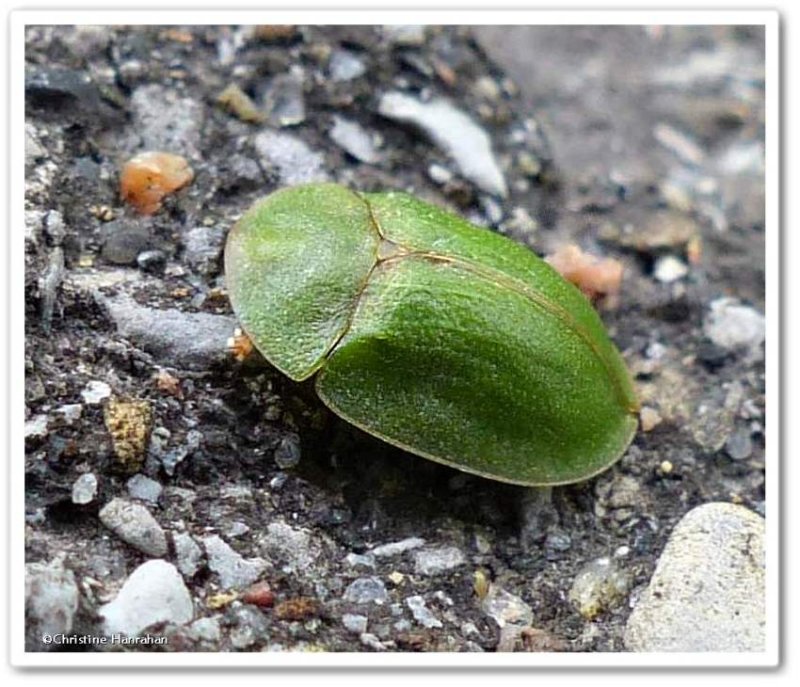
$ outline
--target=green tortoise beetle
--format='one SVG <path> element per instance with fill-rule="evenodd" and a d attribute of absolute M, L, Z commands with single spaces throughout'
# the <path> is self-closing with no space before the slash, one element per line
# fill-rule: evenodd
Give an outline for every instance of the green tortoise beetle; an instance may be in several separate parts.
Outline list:
<path fill-rule="evenodd" d="M 232 306 L 245 333 L 264 357 L 293 380 L 300 381 L 315 375 L 317 395 L 335 413 L 361 429 L 409 452 L 491 479 L 526 485 L 558 485 L 588 479 L 617 461 L 631 442 L 638 426 L 638 404 L 626 366 L 591 304 L 578 290 L 527 248 L 404 193 L 357 193 L 332 183 L 295 186 L 274 192 L 251 207 L 229 233 L 225 251 L 226 282 Z"/>

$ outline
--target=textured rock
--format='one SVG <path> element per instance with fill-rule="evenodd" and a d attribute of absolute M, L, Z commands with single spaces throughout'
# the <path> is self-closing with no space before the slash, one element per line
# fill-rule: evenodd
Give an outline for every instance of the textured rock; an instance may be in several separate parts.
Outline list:
<path fill-rule="evenodd" d="M 376 149 L 371 135 L 357 123 L 338 116 L 334 116 L 334 124 L 330 132 L 331 139 L 350 155 L 360 161 L 373 164 L 380 161 L 380 155 Z"/>
<path fill-rule="evenodd" d="M 100 521 L 126 543 L 154 558 L 161 558 L 167 554 L 167 544 L 165 534 L 161 527 L 146 507 L 120 498 L 115 498 L 102 509 L 99 514 Z"/>
<path fill-rule="evenodd" d="M 185 578 L 190 579 L 196 574 L 202 564 L 203 556 L 202 550 L 189 533 L 179 533 L 174 535 L 173 539 L 178 569 Z"/>
<path fill-rule="evenodd" d="M 328 176 L 324 169 L 324 159 L 322 155 L 313 151 L 300 139 L 285 133 L 267 130 L 257 135 L 253 141 L 255 149 L 264 167 L 275 170 L 279 177 L 282 184 L 287 185 L 315 182 L 328 181 Z"/>
<path fill-rule="evenodd" d="M 139 305 L 126 295 L 113 298 L 100 298 L 101 302 L 116 325 L 120 334 L 136 346 L 152 354 L 155 358 L 172 366 L 190 369 L 204 369 L 227 358 L 227 342 L 237 324 L 233 317 L 203 313 L 188 313 L 173 309 L 156 309 Z"/>
<path fill-rule="evenodd" d="M 489 616 L 502 628 L 508 624 L 526 627 L 533 624 L 533 612 L 530 606 L 517 596 L 492 583 L 487 595 L 483 599 L 481 603 L 482 610 Z"/>
<path fill-rule="evenodd" d="M 69 634 L 72 630 L 74 618 L 79 602 L 79 592 L 73 572 L 64 567 L 62 558 L 58 558 L 49 563 L 28 563 L 25 568 L 25 593 L 26 651 L 44 651 L 57 645 L 44 645 L 41 638 L 45 635 Z"/>
<path fill-rule="evenodd" d="M 129 479 L 126 486 L 131 497 L 154 504 L 158 503 L 160 497 L 164 487 L 159 482 L 141 474 L 137 474 Z"/>
<path fill-rule="evenodd" d="M 265 535 L 259 540 L 259 546 L 266 556 L 278 564 L 282 564 L 282 570 L 287 573 L 301 574 L 308 573 L 321 554 L 321 546 L 317 538 L 313 537 L 309 530 L 293 527 L 284 522 L 279 521 L 271 523 L 267 526 Z"/>
<path fill-rule="evenodd" d="M 466 563 L 466 558 L 461 550 L 452 546 L 446 546 L 437 548 L 425 549 L 416 552 L 414 557 L 415 561 L 415 573 L 422 575 L 435 575 L 448 572 Z"/>
<path fill-rule="evenodd" d="M 388 594 L 384 584 L 378 577 L 366 577 L 357 579 L 348 586 L 343 596 L 344 600 L 360 604 L 374 602 L 377 604 L 383 604 L 388 598 Z"/>
<path fill-rule="evenodd" d="M 492 152 L 490 139 L 487 133 L 465 114 L 446 101 L 442 100 L 425 103 L 400 92 L 392 92 L 384 95 L 379 102 L 379 113 L 389 119 L 419 127 L 437 146 L 450 155 L 464 176 L 489 194 L 503 197 L 507 196 L 507 186 L 502 172 Z"/>
<path fill-rule="evenodd" d="M 78 505 L 85 505 L 92 502 L 97 494 L 98 486 L 98 481 L 94 473 L 87 473 L 78 478 L 73 484 L 72 493 L 72 502 Z"/>
<path fill-rule="evenodd" d="M 418 594 L 405 599 L 405 603 L 411 611 L 414 618 L 421 626 L 428 628 L 440 628 L 443 626 L 441 621 L 427 608 L 424 598 Z"/>
<path fill-rule="evenodd" d="M 728 350 L 746 349 L 754 359 L 760 356 L 760 347 L 765 338 L 765 332 L 766 324 L 764 316 L 753 308 L 744 305 L 735 299 L 729 298 L 720 298 L 710 303 L 710 311 L 703 322 L 703 329 L 706 336 L 717 345 Z"/>
<path fill-rule="evenodd" d="M 602 612 L 610 609 L 619 604 L 626 595 L 629 587 L 629 577 L 613 560 L 607 557 L 603 557 L 590 562 L 577 574 L 569 593 L 569 598 L 584 618 L 591 620 Z"/>
<path fill-rule="evenodd" d="M 235 551 L 218 536 L 215 535 L 203 538 L 203 542 L 209 562 L 209 568 L 219 576 L 220 584 L 223 589 L 241 588 L 249 585 L 256 581 L 266 569 L 268 563 L 260 558 L 245 559 Z"/>
<path fill-rule="evenodd" d="M 191 597 L 179 573 L 173 565 L 162 560 L 152 560 L 141 565 L 129 576 L 115 599 L 100 609 L 104 630 L 109 635 L 119 633 L 134 637 L 148 627 L 156 623 L 164 622 L 183 624 L 192 620 L 194 612 Z"/>
<path fill-rule="evenodd" d="M 763 651 L 765 647 L 765 520 L 744 507 L 726 503 L 711 503 L 693 509 L 676 526 L 661 556 L 649 585 L 640 598 L 628 620 L 624 637 L 625 646 L 632 651 Z"/>
<path fill-rule="evenodd" d="M 149 84 L 137 88 L 132 95 L 130 100 L 136 131 L 141 139 L 142 147 L 146 149 L 167 151 L 193 158 L 200 158 L 200 151 L 205 109 L 202 103 L 191 98 L 180 96 L 176 90 L 157 84 Z"/>

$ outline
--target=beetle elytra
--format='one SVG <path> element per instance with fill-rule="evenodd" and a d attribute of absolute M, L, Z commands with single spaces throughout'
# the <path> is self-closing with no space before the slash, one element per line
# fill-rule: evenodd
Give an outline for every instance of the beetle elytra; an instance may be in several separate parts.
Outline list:
<path fill-rule="evenodd" d="M 638 424 L 638 404 L 626 365 L 587 298 L 527 248 L 404 193 L 357 193 L 335 184 L 311 184 L 279 190 L 253 205 L 229 233 L 225 254 L 226 281 L 231 303 L 245 333 L 268 361 L 295 381 L 315 376 L 316 392 L 329 408 L 352 424 L 407 451 L 490 479 L 526 485 L 553 485 L 585 480 L 612 465 L 630 444 Z"/>

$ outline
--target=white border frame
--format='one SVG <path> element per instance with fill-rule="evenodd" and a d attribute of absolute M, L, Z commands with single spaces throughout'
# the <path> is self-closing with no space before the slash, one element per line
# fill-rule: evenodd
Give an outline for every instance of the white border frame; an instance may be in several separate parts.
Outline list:
<path fill-rule="evenodd" d="M 779 377 L 780 261 L 779 196 L 780 181 L 779 118 L 780 89 L 779 16 L 776 11 L 597 11 L 373 10 L 305 10 L 243 11 L 195 11 L 93 11 L 36 10 L 14 11 L 10 16 L 10 204 L 9 243 L 11 262 L 9 276 L 10 317 L 9 418 L 10 454 L 10 557 L 11 607 L 9 611 L 12 666 L 65 667 L 297 667 L 310 668 L 333 667 L 453 667 L 458 668 L 587 667 L 771 667 L 779 665 L 779 652 L 780 491 L 780 388 Z M 19 402 L 24 389 L 24 347 L 24 231 L 24 31 L 26 24 L 62 24 L 223 25 L 233 23 L 319 24 L 362 25 L 408 23 L 474 25 L 501 24 L 576 25 L 644 25 L 663 24 L 764 25 L 766 33 L 766 313 L 768 328 L 766 343 L 766 375 L 767 403 L 769 410 L 766 487 L 769 513 L 767 523 L 767 645 L 764 653 L 675 653 L 667 654 L 613 653 L 494 653 L 220 653 L 33 653 L 24 651 L 24 505 L 24 465 L 17 457 L 24 455 L 24 404 Z"/>

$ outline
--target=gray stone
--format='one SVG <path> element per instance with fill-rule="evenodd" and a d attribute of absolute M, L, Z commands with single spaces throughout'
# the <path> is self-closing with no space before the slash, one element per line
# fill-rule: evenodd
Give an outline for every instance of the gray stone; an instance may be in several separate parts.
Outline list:
<path fill-rule="evenodd" d="M 264 96 L 264 107 L 269 123 L 278 127 L 294 126 L 303 122 L 306 117 L 306 112 L 303 89 L 303 69 L 296 66 L 289 73 L 274 76 Z"/>
<path fill-rule="evenodd" d="M 728 438 L 725 444 L 725 450 L 732 460 L 746 460 L 753 454 L 753 445 L 750 428 L 744 427 L 740 427 L 733 432 Z"/>
<path fill-rule="evenodd" d="M 383 652 L 387 650 L 387 648 L 375 634 L 369 633 L 362 633 L 359 638 L 363 645 L 375 651 Z"/>
<path fill-rule="evenodd" d="M 85 505 L 91 503 L 97 495 L 98 487 L 98 481 L 95 473 L 87 473 L 78 478 L 73 484 L 72 491 L 72 502 L 78 505 Z"/>
<path fill-rule="evenodd" d="M 374 556 L 370 553 L 364 554 L 358 554 L 350 552 L 345 558 L 346 564 L 352 567 L 359 567 L 369 569 L 374 569 L 376 564 Z"/>
<path fill-rule="evenodd" d="M 342 617 L 342 625 L 349 631 L 359 635 L 367 631 L 368 619 L 366 616 L 354 614 L 344 614 Z"/>
<path fill-rule="evenodd" d="M 159 482 L 148 477 L 142 474 L 136 474 L 128 480 L 127 485 L 128 492 L 131 497 L 148 502 L 153 504 L 157 504 L 163 491 L 163 486 Z"/>
<path fill-rule="evenodd" d="M 130 545 L 146 554 L 155 558 L 161 558 L 167 554 L 167 543 L 165 534 L 162 528 L 146 507 L 120 498 L 115 498 L 100 511 L 99 516 L 101 522 L 121 539 Z"/>
<path fill-rule="evenodd" d="M 103 619 L 103 627 L 106 634 L 119 633 L 130 636 L 136 636 L 148 627 L 156 623 L 166 622 L 181 625 L 191 621 L 194 614 L 191 596 L 176 568 L 171 564 L 162 560 L 151 560 L 141 565 L 130 575 L 113 601 L 101 607 L 100 614 Z"/>
<path fill-rule="evenodd" d="M 53 644 L 45 645 L 41 639 L 46 635 L 69 634 L 72 630 L 74 618 L 79 605 L 79 592 L 73 572 L 65 568 L 63 557 L 59 557 L 48 563 L 28 563 L 25 567 L 25 615 L 26 651 L 45 651 L 57 646 Z"/>
<path fill-rule="evenodd" d="M 366 67 L 363 61 L 350 51 L 344 50 L 335 50 L 331 56 L 329 64 L 329 69 L 332 80 L 336 82 L 350 81 L 363 75 L 366 71 Z"/>
<path fill-rule="evenodd" d="M 138 257 L 141 253 L 153 247 L 153 238 L 150 228 L 136 220 L 122 218 L 108 223 L 102 228 L 103 242 L 101 256 L 106 262 L 119 265 L 136 265 Z"/>
<path fill-rule="evenodd" d="M 236 325 L 236 319 L 230 316 L 183 312 L 175 309 L 156 309 L 139 305 L 131 298 L 123 295 L 112 298 L 107 298 L 97 295 L 98 299 L 105 308 L 117 327 L 119 334 L 136 346 L 152 354 L 157 360 L 179 368 L 203 370 L 214 364 L 227 359 L 227 343 Z"/>
<path fill-rule="evenodd" d="M 746 349 L 752 358 L 760 358 L 761 352 L 760 347 L 765 338 L 766 323 L 764 316 L 753 308 L 742 304 L 735 298 L 720 298 L 711 303 L 709 312 L 704 319 L 703 328 L 705 335 L 713 342 L 719 346 L 728 350 Z"/>
<path fill-rule="evenodd" d="M 388 598 L 388 593 L 383 582 L 377 577 L 372 576 L 357 579 L 350 584 L 345 591 L 343 597 L 345 601 L 361 604 L 373 602 L 380 605 L 384 603 Z"/>
<path fill-rule="evenodd" d="M 382 27 L 382 32 L 385 38 L 394 44 L 408 46 L 419 46 L 423 44 L 425 39 L 426 29 L 426 25 L 386 25 Z"/>
<path fill-rule="evenodd" d="M 372 136 L 357 123 L 339 116 L 334 116 L 334 124 L 330 132 L 331 139 L 351 156 L 360 161 L 372 164 L 379 162 L 381 158 L 375 146 Z"/>
<path fill-rule="evenodd" d="M 417 537 L 411 537 L 403 540 L 378 546 L 371 550 L 371 554 L 378 558 L 392 557 L 420 547 L 426 543 L 424 539 Z"/>
<path fill-rule="evenodd" d="M 185 578 L 190 579 L 195 575 L 202 565 L 203 559 L 203 551 L 190 534 L 186 533 L 176 533 L 173 538 L 178 569 Z"/>
<path fill-rule="evenodd" d="M 581 569 L 576 576 L 569 593 L 569 599 L 585 619 L 592 620 L 603 612 L 611 609 L 620 603 L 627 594 L 630 582 L 629 577 L 614 561 L 606 556 L 592 561 Z"/>
<path fill-rule="evenodd" d="M 320 154 L 311 150 L 301 139 L 286 133 L 267 130 L 257 135 L 253 141 L 254 147 L 264 167 L 276 171 L 282 184 L 287 185 L 326 181 L 330 178 L 324 168 L 324 157 Z"/>
<path fill-rule="evenodd" d="M 133 115 L 133 127 L 141 139 L 141 147 L 148 150 L 159 150 L 182 155 L 191 158 L 199 158 L 201 139 L 204 123 L 204 108 L 202 103 L 189 97 L 180 96 L 176 90 L 157 84 L 149 84 L 137 87 L 130 99 L 131 108 Z"/>
<path fill-rule="evenodd" d="M 267 638 L 269 634 L 266 619 L 262 612 L 250 606 L 243 606 L 235 610 L 236 626 L 230 630 L 230 640 L 233 647 L 240 650 L 246 649 L 252 646 L 258 641 Z"/>
<path fill-rule="evenodd" d="M 491 141 L 487 133 L 469 117 L 444 99 L 426 103 L 400 92 L 389 92 L 381 98 L 378 110 L 380 114 L 395 121 L 419 127 L 440 148 L 452 158 L 463 175 L 487 193 L 501 197 L 507 197 L 507 186 L 502 172 L 491 149 Z"/>
<path fill-rule="evenodd" d="M 212 275 L 219 272 L 219 264 L 222 253 L 225 233 L 222 229 L 217 227 L 200 226 L 191 229 L 184 234 L 182 238 L 184 246 L 184 260 L 195 272 L 205 275 Z"/>
<path fill-rule="evenodd" d="M 243 588 L 258 580 L 267 567 L 267 562 L 259 557 L 245 559 L 235 551 L 217 535 L 204 537 L 203 542 L 209 562 L 209 568 L 219 576 L 220 586 L 225 589 Z"/>
<path fill-rule="evenodd" d="M 481 608 L 489 617 L 493 618 L 500 628 L 508 624 L 526 627 L 533 625 L 533 612 L 530 606 L 519 597 L 503 589 L 496 584 L 492 584 L 488 592 L 481 602 Z"/>
<path fill-rule="evenodd" d="M 282 564 L 282 570 L 287 573 L 302 574 L 309 574 L 321 553 L 321 545 L 309 530 L 292 526 L 282 521 L 276 521 L 269 524 L 264 535 L 260 538 L 258 543 L 261 550 L 269 559 Z"/>
<path fill-rule="evenodd" d="M 678 524 L 669 539 L 647 588 L 641 595 L 628 620 L 624 636 L 625 646 L 632 651 L 653 652 L 672 651 L 759 652 L 765 650 L 765 520 L 744 507 L 727 503 L 709 503 L 693 509 Z"/>
<path fill-rule="evenodd" d="M 415 573 L 422 575 L 436 575 L 448 572 L 466 563 L 466 559 L 463 552 L 455 546 L 446 546 L 444 547 L 424 549 L 416 552 L 414 557 L 415 563 Z"/>
<path fill-rule="evenodd" d="M 427 628 L 439 628 L 443 626 L 442 622 L 437 618 L 433 614 L 426 606 L 424 598 L 418 595 L 406 597 L 405 602 L 411 611 L 413 616 L 417 623 Z"/>
<path fill-rule="evenodd" d="M 189 626 L 189 630 L 192 637 L 199 641 L 212 642 L 218 642 L 221 636 L 220 619 L 218 616 L 201 618 L 196 620 Z"/>

